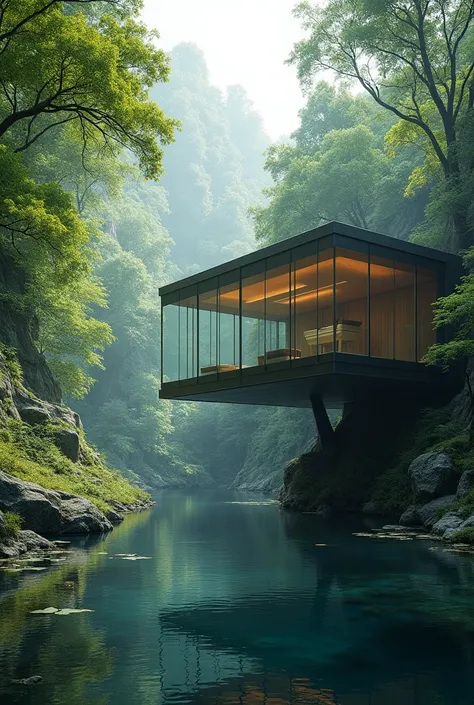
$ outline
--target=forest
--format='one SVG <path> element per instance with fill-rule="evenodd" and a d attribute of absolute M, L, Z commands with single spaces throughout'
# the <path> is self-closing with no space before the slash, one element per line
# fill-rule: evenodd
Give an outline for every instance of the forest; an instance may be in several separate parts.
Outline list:
<path fill-rule="evenodd" d="M 233 85 L 223 91 L 212 84 L 203 51 L 192 43 L 178 45 L 168 54 L 159 48 L 159 37 L 140 21 L 140 0 L 25 0 L 21 3 L 0 2 L 0 299 L 4 314 L 28 322 L 36 350 L 51 371 L 67 405 L 80 413 L 88 439 L 104 456 L 108 464 L 145 488 L 168 486 L 234 486 L 278 492 L 286 463 L 311 447 L 316 433 L 311 413 L 295 409 L 283 415 L 280 409 L 160 401 L 160 309 L 159 286 L 334 219 L 463 255 L 466 275 L 455 293 L 437 302 L 436 325 L 452 324 L 457 332 L 452 342 L 431 348 L 426 363 L 448 364 L 473 354 L 474 262 L 474 8 L 470 0 L 409 0 L 401 2 L 330 0 L 323 7 L 304 0 L 293 10 L 306 33 L 287 60 L 296 71 L 306 96 L 296 131 L 272 144 L 243 86 Z M 16 344 L 3 325 L 0 336 L 7 351 Z"/>

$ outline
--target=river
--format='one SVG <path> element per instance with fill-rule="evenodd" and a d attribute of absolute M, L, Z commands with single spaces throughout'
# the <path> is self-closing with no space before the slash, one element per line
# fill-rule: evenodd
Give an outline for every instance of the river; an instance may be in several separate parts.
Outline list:
<path fill-rule="evenodd" d="M 74 540 L 47 570 L 0 574 L 0 705 L 205 705 L 314 703 L 324 705 L 472 705 L 474 699 L 474 558 L 445 551 L 443 546 L 426 540 L 397 541 L 353 536 L 375 524 L 359 518 L 322 520 L 314 516 L 283 513 L 276 504 L 251 495 L 220 491 L 190 493 L 168 491 L 159 495 L 154 510 L 129 517 L 108 536 Z M 64 615 L 30 613 L 47 607 L 89 609 L 93 612 Z M 44 680 L 34 686 L 12 685 L 11 680 L 40 674 Z"/>

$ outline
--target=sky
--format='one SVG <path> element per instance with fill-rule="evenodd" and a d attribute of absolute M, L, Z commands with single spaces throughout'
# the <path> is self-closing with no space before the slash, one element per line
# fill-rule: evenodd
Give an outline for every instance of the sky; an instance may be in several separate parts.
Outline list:
<path fill-rule="evenodd" d="M 288 135 L 298 126 L 298 111 L 304 102 L 294 68 L 284 64 L 295 42 L 302 36 L 299 24 L 291 15 L 297 0 L 145 0 L 143 19 L 150 28 L 158 29 L 161 36 L 160 45 L 167 51 L 180 42 L 194 42 L 203 50 L 209 67 L 212 82 L 221 88 L 238 83 L 244 87 L 264 121 L 267 132 L 273 140 L 283 135 Z"/>

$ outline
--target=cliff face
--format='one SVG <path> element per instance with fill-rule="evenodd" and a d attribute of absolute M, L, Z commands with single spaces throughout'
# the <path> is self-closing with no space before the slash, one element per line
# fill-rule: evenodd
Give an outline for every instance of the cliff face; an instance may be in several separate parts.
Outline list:
<path fill-rule="evenodd" d="M 23 275 L 14 262 L 2 252 L 0 258 L 0 342 L 15 350 L 23 372 L 23 379 L 25 387 L 45 401 L 57 404 L 61 402 L 61 391 L 51 372 L 43 355 L 39 352 L 34 343 L 38 332 L 38 324 L 35 318 L 30 314 L 23 312 L 19 306 L 15 304 L 15 300 L 19 300 L 25 291 L 25 283 Z"/>
<path fill-rule="evenodd" d="M 363 511 L 367 513 L 400 515 L 409 505 L 413 517 L 422 504 L 416 494 L 410 473 L 416 459 L 425 454 L 436 456 L 443 453 L 451 463 L 454 489 L 461 476 L 474 468 L 474 449 L 472 441 L 472 423 L 473 409 L 469 384 L 464 387 L 447 405 L 431 409 L 422 408 L 416 399 L 405 396 L 371 398 L 348 406 L 334 433 L 334 446 L 331 451 L 325 450 L 319 442 L 309 451 L 287 465 L 280 497 L 281 504 L 288 509 L 326 513 L 333 511 Z M 457 497 L 446 497 L 444 509 L 450 510 Z M 473 389 L 474 366 L 471 361 L 467 371 Z M 464 499 L 465 509 L 469 509 L 469 499 Z"/>

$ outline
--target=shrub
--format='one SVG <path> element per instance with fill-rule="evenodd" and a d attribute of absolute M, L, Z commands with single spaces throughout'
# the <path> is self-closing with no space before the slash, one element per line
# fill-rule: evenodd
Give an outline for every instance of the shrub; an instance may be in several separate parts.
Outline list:
<path fill-rule="evenodd" d="M 465 543 L 474 544 L 474 528 L 470 527 L 471 528 L 466 528 L 456 532 L 450 537 L 449 541 L 452 543 Z"/>
<path fill-rule="evenodd" d="M 14 513 L 10 512 L 5 512 L 3 515 L 3 526 L 1 532 L 1 538 L 13 538 L 18 534 L 22 527 L 23 520 L 20 516 Z"/>

